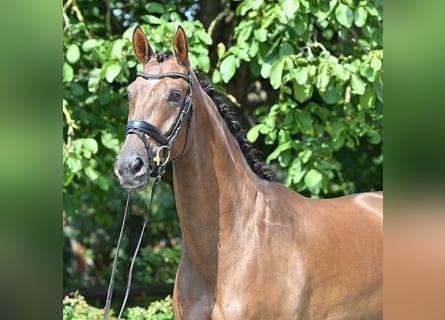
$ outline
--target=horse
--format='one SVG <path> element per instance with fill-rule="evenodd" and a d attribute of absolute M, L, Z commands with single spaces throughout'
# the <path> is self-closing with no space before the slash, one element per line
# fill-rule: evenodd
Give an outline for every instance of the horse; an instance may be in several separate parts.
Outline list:
<path fill-rule="evenodd" d="M 382 272 L 383 192 L 368 192 L 328 199 L 314 199 L 303 196 L 272 179 L 259 162 L 252 157 L 247 139 L 239 137 L 239 125 L 227 112 L 227 106 L 216 94 L 212 85 L 203 86 L 190 65 L 186 32 L 179 25 L 173 40 L 174 52 L 154 53 L 145 33 L 136 25 L 132 38 L 134 53 L 144 69 L 128 87 L 129 109 L 125 140 L 115 162 L 115 173 L 124 189 L 136 191 L 145 189 L 151 176 L 161 175 L 167 163 L 172 163 L 174 189 L 177 212 L 182 231 L 182 250 L 174 286 L 172 303 L 175 319 L 382 319 Z"/>

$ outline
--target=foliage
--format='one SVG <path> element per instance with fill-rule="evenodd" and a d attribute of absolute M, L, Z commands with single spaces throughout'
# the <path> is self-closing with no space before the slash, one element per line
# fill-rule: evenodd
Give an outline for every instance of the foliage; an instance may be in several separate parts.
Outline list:
<path fill-rule="evenodd" d="M 102 320 L 104 315 L 104 310 L 89 305 L 86 301 L 84 297 L 77 292 L 76 292 L 70 296 L 66 296 L 63 301 L 63 320 Z M 122 320 L 167 320 L 174 319 L 173 312 L 171 306 L 171 297 L 168 296 L 164 299 L 152 302 L 147 308 L 135 307 L 128 308 L 124 313 Z M 114 311 L 110 309 L 110 320 L 117 319 L 114 315 Z"/>
<path fill-rule="evenodd" d="M 104 310 L 90 306 L 86 301 L 83 296 L 76 292 L 71 296 L 66 296 L 63 300 L 63 320 L 80 320 L 78 319 L 86 320 L 99 320 L 103 319 L 104 315 Z M 110 319 L 117 319 L 114 317 L 110 317 Z"/>
<path fill-rule="evenodd" d="M 140 307 L 129 308 L 127 312 L 127 319 L 130 320 L 174 320 L 173 310 L 172 309 L 172 303 L 171 296 L 167 296 L 165 299 L 156 301 L 151 303 L 148 308 L 145 309 Z"/>
<path fill-rule="evenodd" d="M 236 14 L 241 20 L 234 30 L 235 44 L 226 50 L 222 43 L 219 47 L 219 69 L 213 73 L 213 82 L 229 82 L 235 75 L 242 61 L 249 62 L 252 77 L 267 79 L 273 88 L 279 90 L 278 100 L 271 106 L 261 106 L 254 112 L 259 122 L 248 131 L 248 139 L 253 142 L 263 135 L 265 144 L 273 146 L 273 150 L 267 157 L 268 162 L 276 161 L 286 171 L 285 184 L 301 192 L 307 190 L 310 195 L 317 197 L 321 194 L 346 194 L 369 189 L 370 174 L 356 175 L 349 170 L 377 173 L 381 171 L 382 159 L 383 50 L 382 45 L 382 0 L 349 1 L 325 0 L 313 1 L 301 0 L 297 1 L 289 0 L 274 2 L 252 0 L 241 2 L 236 9 Z M 374 187 L 381 188 L 381 174 L 371 182 Z M 355 152 L 361 144 L 360 155 Z"/>

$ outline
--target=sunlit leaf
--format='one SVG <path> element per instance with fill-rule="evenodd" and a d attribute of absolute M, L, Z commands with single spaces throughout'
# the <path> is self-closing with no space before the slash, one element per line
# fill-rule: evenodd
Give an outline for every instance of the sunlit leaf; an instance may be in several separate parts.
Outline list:
<path fill-rule="evenodd" d="M 67 63 L 64 63 L 63 66 L 63 82 L 66 83 L 70 82 L 73 80 L 74 74 L 73 68 Z"/>
<path fill-rule="evenodd" d="M 98 175 L 96 171 L 91 167 L 87 167 L 83 169 L 85 170 L 84 171 L 87 176 L 88 177 L 92 180 L 96 180 L 98 177 Z"/>
<path fill-rule="evenodd" d="M 97 153 L 98 149 L 98 145 L 96 140 L 92 138 L 86 138 L 84 139 L 83 140 L 83 145 L 86 149 L 90 151 L 94 154 Z"/>
<path fill-rule="evenodd" d="M 349 29 L 352 25 L 353 21 L 354 18 L 352 9 L 348 6 L 342 3 L 338 3 L 338 4 L 335 10 L 335 15 L 338 22 Z"/>
<path fill-rule="evenodd" d="M 258 29 L 254 30 L 254 37 L 260 42 L 265 42 L 267 39 L 267 30 L 263 29 Z"/>
<path fill-rule="evenodd" d="M 79 60 L 80 56 L 80 50 L 77 44 L 73 44 L 69 46 L 67 51 L 66 54 L 66 60 L 72 64 L 76 63 Z"/>
<path fill-rule="evenodd" d="M 86 40 L 82 45 L 82 50 L 87 51 L 89 51 L 94 48 L 101 46 L 103 43 L 103 41 L 102 40 L 94 39 L 88 39 L 90 40 Z"/>
<path fill-rule="evenodd" d="M 234 75 L 237 68 L 237 60 L 235 55 L 228 55 L 221 63 L 220 69 L 222 80 L 226 83 L 230 81 L 230 80 L 233 76 Z"/>
<path fill-rule="evenodd" d="M 316 84 L 318 88 L 322 90 L 328 85 L 330 76 L 329 71 L 329 69 L 327 63 L 322 63 L 324 64 L 321 64 L 318 70 L 317 78 L 317 82 Z"/>
<path fill-rule="evenodd" d="M 115 63 L 110 65 L 109 65 L 106 70 L 105 77 L 106 81 L 110 83 L 112 83 L 117 76 L 118 76 L 122 69 L 120 65 L 121 64 Z"/>
<path fill-rule="evenodd" d="M 280 87 L 282 83 L 282 76 L 283 72 L 284 60 L 277 60 L 272 66 L 270 74 L 270 82 L 273 88 L 276 89 Z"/>
<path fill-rule="evenodd" d="M 365 92 L 366 86 L 365 82 L 357 75 L 353 74 L 351 76 L 351 81 L 352 93 L 355 94 L 361 95 Z"/>
<path fill-rule="evenodd" d="M 322 181 L 322 174 L 318 171 L 314 169 L 310 169 L 306 174 L 304 178 L 304 182 L 308 189 L 312 192 L 316 194 L 318 194 L 321 187 Z"/>
<path fill-rule="evenodd" d="M 356 9 L 354 16 L 354 23 L 357 27 L 361 27 L 365 25 L 367 17 L 368 11 L 363 7 L 361 6 Z"/>
<path fill-rule="evenodd" d="M 295 79 L 298 84 L 302 85 L 306 83 L 308 79 L 308 74 L 309 70 L 308 67 L 304 66 L 302 67 L 297 67 L 293 74 L 294 74 Z"/>

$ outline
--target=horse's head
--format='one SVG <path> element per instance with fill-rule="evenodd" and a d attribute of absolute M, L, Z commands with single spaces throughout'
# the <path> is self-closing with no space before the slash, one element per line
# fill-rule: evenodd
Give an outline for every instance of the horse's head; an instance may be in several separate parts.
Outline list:
<path fill-rule="evenodd" d="M 146 36 L 140 27 L 136 27 L 133 34 L 133 46 L 137 59 L 144 64 L 143 72 L 139 72 L 137 78 L 128 87 L 127 94 L 129 101 L 129 113 L 125 141 L 115 163 L 115 173 L 118 177 L 122 186 L 129 190 L 143 190 L 147 185 L 150 175 L 157 175 L 165 166 L 169 160 L 179 156 L 183 152 L 187 142 L 187 122 L 191 119 L 193 108 L 191 93 L 191 77 L 186 36 L 182 27 L 178 27 L 173 43 L 174 53 L 166 53 L 154 55 Z M 186 128 L 180 130 L 181 126 Z"/>

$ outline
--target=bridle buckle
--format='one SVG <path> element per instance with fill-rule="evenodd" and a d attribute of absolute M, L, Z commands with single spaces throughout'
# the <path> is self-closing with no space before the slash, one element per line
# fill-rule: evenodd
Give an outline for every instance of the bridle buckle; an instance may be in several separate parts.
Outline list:
<path fill-rule="evenodd" d="M 159 167 L 165 167 L 170 159 L 170 150 L 167 145 L 163 145 L 157 150 L 155 155 L 153 158 L 153 162 Z M 161 151 L 163 152 L 162 157 L 161 156 Z"/>

